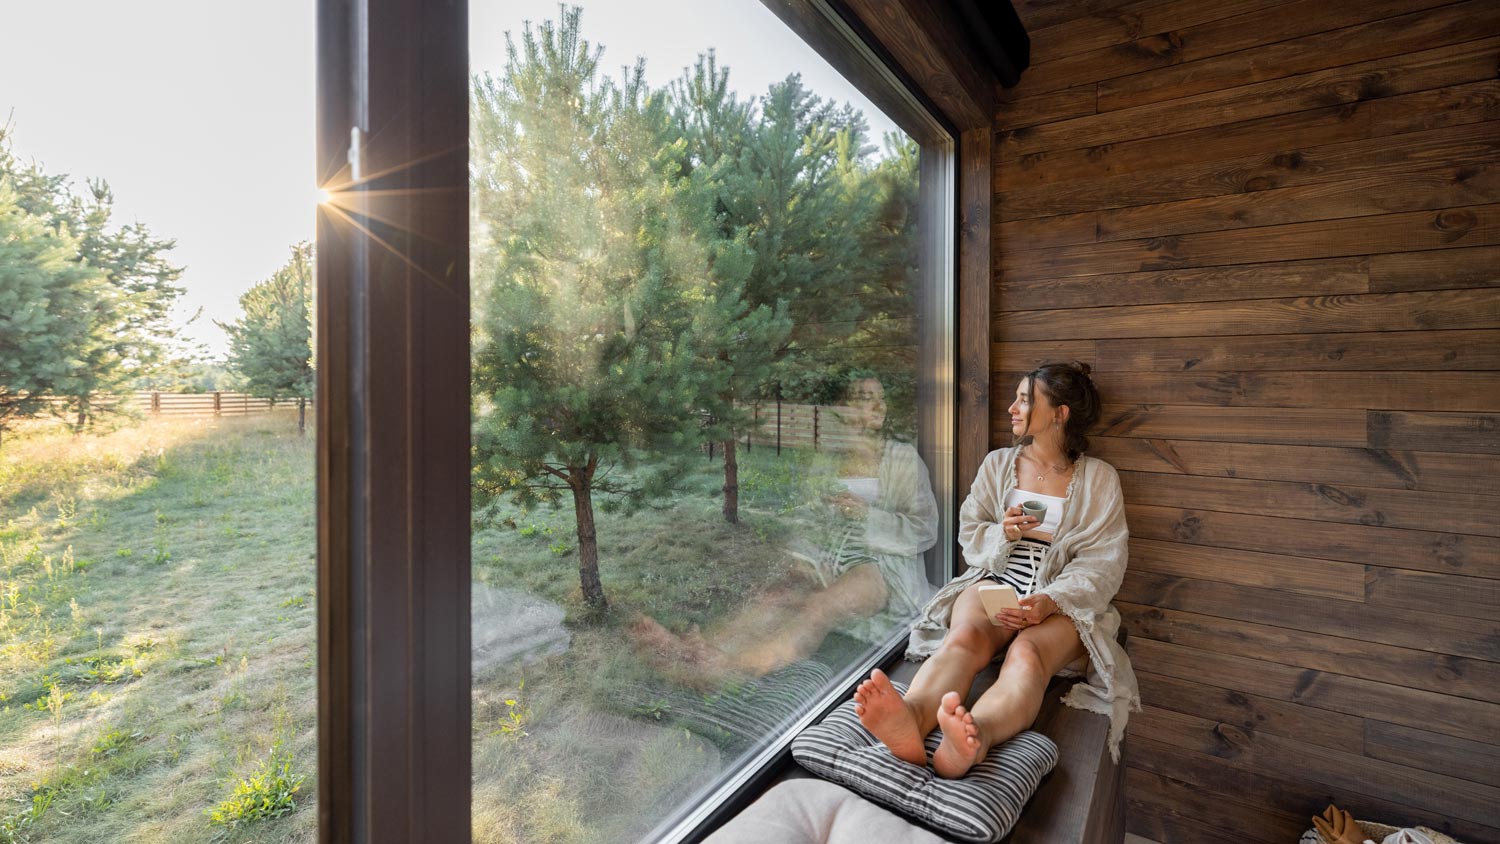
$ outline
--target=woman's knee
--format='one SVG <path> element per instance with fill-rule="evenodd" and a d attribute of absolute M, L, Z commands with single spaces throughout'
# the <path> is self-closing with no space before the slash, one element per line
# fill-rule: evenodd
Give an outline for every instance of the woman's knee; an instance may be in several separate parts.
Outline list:
<path fill-rule="evenodd" d="M 1024 636 L 1017 636 L 1007 650 L 1002 666 L 1002 672 L 1019 672 L 1032 679 L 1045 679 L 1049 676 L 1043 655 L 1036 643 Z"/>
<path fill-rule="evenodd" d="M 965 623 L 959 623 L 951 628 L 942 645 L 943 649 L 959 652 L 985 662 L 989 661 L 997 650 L 990 637 L 981 628 Z"/>

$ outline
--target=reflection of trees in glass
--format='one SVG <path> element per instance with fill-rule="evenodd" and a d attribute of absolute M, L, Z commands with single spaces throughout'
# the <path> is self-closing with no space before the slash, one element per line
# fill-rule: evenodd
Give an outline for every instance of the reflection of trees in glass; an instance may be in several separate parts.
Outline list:
<path fill-rule="evenodd" d="M 875 162 L 862 114 L 812 95 L 795 75 L 744 102 L 729 89 L 728 74 L 709 52 L 663 92 L 645 87 L 642 62 L 617 80 L 599 74 L 600 49 L 580 39 L 577 8 L 511 41 L 505 74 L 476 80 L 473 114 L 475 349 L 475 492 L 481 506 L 505 494 L 524 504 L 571 494 L 575 505 L 584 596 L 603 607 L 593 523 L 593 493 L 636 503 L 664 491 L 684 453 L 708 439 L 724 445 L 723 516 L 738 521 L 737 439 L 749 428 L 744 405 L 786 382 L 799 397 L 822 390 L 837 395 L 855 376 L 878 375 L 891 384 L 897 419 L 914 378 L 912 289 L 915 283 L 916 146 L 891 140 L 888 158 Z"/>
<path fill-rule="evenodd" d="M 297 399 L 299 433 L 305 432 L 305 402 L 312 397 L 315 385 L 312 361 L 312 313 L 313 248 L 308 242 L 293 246 L 291 258 L 269 278 L 257 284 L 240 297 L 242 315 L 233 323 L 217 323 L 229 338 L 229 366 L 249 394 L 274 399 Z"/>
<path fill-rule="evenodd" d="M 663 493 L 700 436 L 699 408 L 725 376 L 703 351 L 709 253 L 682 233 L 671 160 L 663 144 L 667 117 L 663 100 L 646 89 L 641 64 L 618 81 L 598 74 L 599 51 L 580 38 L 575 8 L 510 42 L 507 69 L 500 78 L 479 80 L 472 109 L 475 143 L 473 200 L 480 218 L 474 272 L 476 327 L 473 376 L 476 395 L 474 489 L 479 505 L 507 494 L 524 503 L 571 495 L 575 508 L 581 583 L 585 600 L 597 609 L 607 606 L 599 576 L 593 499 L 595 492 L 632 503 Z M 657 456 L 648 468 L 639 458 Z"/>
<path fill-rule="evenodd" d="M 51 358 L 37 370 L 53 373 L 32 381 L 52 396 L 65 398 L 81 429 L 102 409 L 95 401 L 102 395 L 119 392 L 131 381 L 152 375 L 162 364 L 170 337 L 169 312 L 182 290 L 176 283 L 182 271 L 166 259 L 175 241 L 158 239 L 141 223 L 113 226 L 113 195 L 106 181 L 88 180 L 86 196 L 74 195 L 66 175 L 48 174 L 35 164 L 21 164 L 10 151 L 4 130 L 0 128 L 0 181 L 10 185 L 17 210 L 42 221 L 51 234 L 68 242 L 67 261 L 92 271 L 70 274 L 78 285 L 84 277 L 101 276 L 104 283 L 69 289 L 67 295 L 87 302 L 66 333 L 69 339 L 65 358 Z"/>

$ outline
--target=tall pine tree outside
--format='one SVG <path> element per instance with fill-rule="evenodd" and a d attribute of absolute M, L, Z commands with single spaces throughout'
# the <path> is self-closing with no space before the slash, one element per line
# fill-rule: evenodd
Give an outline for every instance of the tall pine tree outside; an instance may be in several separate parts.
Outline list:
<path fill-rule="evenodd" d="M 570 497 L 574 506 L 581 592 L 588 605 L 601 610 L 608 606 L 600 574 L 594 497 L 604 506 L 637 504 L 665 494 L 699 441 L 706 397 L 720 393 L 728 373 L 704 352 L 705 249 L 691 239 L 673 205 L 676 191 L 664 100 L 647 89 L 640 64 L 617 80 L 600 74 L 600 50 L 580 37 L 578 8 L 564 9 L 560 21 L 526 27 L 518 42 L 508 36 L 508 64 L 501 78 L 481 77 L 472 102 L 475 227 L 474 492 L 481 508 L 506 496 L 524 505 Z"/>
<path fill-rule="evenodd" d="M 313 396 L 315 385 L 312 355 L 312 288 L 314 273 L 312 245 L 304 243 L 295 246 L 287 263 L 240 297 L 242 315 L 233 323 L 217 323 L 229 337 L 229 365 L 248 394 L 274 400 L 297 399 L 299 433 L 305 433 L 306 402 Z"/>
<path fill-rule="evenodd" d="M 108 286 L 100 272 L 75 260 L 79 246 L 73 238 L 56 231 L 43 218 L 23 210 L 9 179 L 0 178 L 0 436 L 19 419 L 51 413 L 50 397 L 59 394 L 60 387 L 77 378 L 87 364 L 86 351 L 89 345 L 90 315 L 100 299 L 108 295 Z"/>

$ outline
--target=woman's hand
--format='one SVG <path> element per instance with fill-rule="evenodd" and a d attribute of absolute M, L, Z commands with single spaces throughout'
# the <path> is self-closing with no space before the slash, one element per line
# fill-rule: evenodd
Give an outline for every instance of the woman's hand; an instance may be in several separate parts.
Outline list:
<path fill-rule="evenodd" d="M 1001 627 L 1014 630 L 1021 630 L 1040 623 L 1058 610 L 1056 603 L 1048 595 L 1040 593 L 1018 599 L 1021 606 L 1019 610 L 1004 609 L 999 612 L 996 617 Z"/>
<path fill-rule="evenodd" d="M 1000 523 L 1005 537 L 1008 541 L 1015 541 L 1020 539 L 1024 531 L 1037 527 L 1040 523 L 1037 518 L 1024 514 L 1022 509 L 1018 506 L 1007 509 Z"/>
<path fill-rule="evenodd" d="M 855 519 L 863 518 L 869 508 L 868 503 L 862 498 L 848 491 L 844 491 L 835 495 L 829 500 L 829 504 L 841 515 L 846 518 Z"/>

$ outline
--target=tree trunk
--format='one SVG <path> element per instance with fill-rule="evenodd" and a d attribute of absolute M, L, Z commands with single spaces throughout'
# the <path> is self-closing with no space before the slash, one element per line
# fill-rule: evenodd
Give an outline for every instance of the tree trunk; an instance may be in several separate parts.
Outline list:
<path fill-rule="evenodd" d="M 88 410 L 89 406 L 87 397 L 80 397 L 79 401 L 75 427 L 75 432 L 80 433 L 85 429 L 89 417 Z"/>
<path fill-rule="evenodd" d="M 298 426 L 299 436 L 305 436 L 305 413 L 306 397 L 298 397 Z"/>
<path fill-rule="evenodd" d="M 570 479 L 574 499 L 578 542 L 580 582 L 584 599 L 589 606 L 597 610 L 604 610 L 608 606 L 603 590 L 599 572 L 597 538 L 591 497 L 592 461 L 590 467 L 571 472 Z"/>
<path fill-rule="evenodd" d="M 724 463 L 723 505 L 722 510 L 725 520 L 731 524 L 738 524 L 738 470 L 735 439 L 732 433 L 723 441 Z"/>

